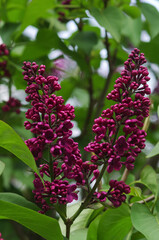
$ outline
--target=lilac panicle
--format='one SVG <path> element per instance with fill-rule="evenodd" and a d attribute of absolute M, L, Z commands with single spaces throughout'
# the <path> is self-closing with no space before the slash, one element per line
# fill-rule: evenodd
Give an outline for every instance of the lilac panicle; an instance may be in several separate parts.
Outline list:
<path fill-rule="evenodd" d="M 144 118 L 149 116 L 150 100 L 146 95 L 150 94 L 150 89 L 147 83 L 150 79 L 148 75 L 148 71 L 146 67 L 142 66 L 146 61 L 144 54 L 140 52 L 136 47 L 130 54 L 128 60 L 124 64 L 124 70 L 121 72 L 121 76 L 115 82 L 114 89 L 107 95 L 107 99 L 117 102 L 109 108 L 103 111 L 100 117 L 94 120 L 94 124 L 92 129 L 95 134 L 94 141 L 89 143 L 85 150 L 92 153 L 91 161 L 96 164 L 100 165 L 105 162 L 107 162 L 107 172 L 109 173 L 114 170 L 119 171 L 123 165 L 129 170 L 133 170 L 135 159 L 145 146 L 146 131 L 142 130 Z M 113 186 L 110 183 L 110 191 L 96 194 L 96 197 L 102 201 L 106 199 L 106 197 L 112 202 L 114 206 L 119 206 L 124 198 L 123 196 L 123 192 L 128 193 L 129 187 L 120 182 L 119 183 L 115 182 Z M 116 195 L 117 190 L 121 185 L 123 186 L 120 194 L 121 198 Z M 119 137 L 119 130 L 123 132 Z"/>
<path fill-rule="evenodd" d="M 90 176 L 97 168 L 97 166 L 86 162 L 82 163 L 81 155 L 76 142 L 71 138 L 73 125 L 71 121 L 75 118 L 74 109 L 70 104 L 64 104 L 64 99 L 60 96 L 56 96 L 54 92 L 62 89 L 58 82 L 58 78 L 54 76 L 45 77 L 45 68 L 44 64 L 39 67 L 36 63 L 24 62 L 23 70 L 24 80 L 26 80 L 28 85 L 25 91 L 28 95 L 25 100 L 31 103 L 31 108 L 26 113 L 26 117 L 28 121 L 23 122 L 26 129 L 31 131 L 36 136 L 25 141 L 26 144 L 32 153 L 36 161 L 48 162 L 45 159 L 46 152 L 49 152 L 50 163 L 40 165 L 40 174 L 44 179 L 45 189 L 39 177 L 35 173 L 34 187 L 35 187 L 34 191 L 36 202 L 41 204 L 43 213 L 49 210 L 51 204 L 58 202 L 61 204 L 65 204 L 73 201 L 73 199 L 77 200 L 78 196 L 76 190 L 77 186 L 86 184 L 85 183 L 84 175 Z M 68 179 L 75 181 L 75 184 L 69 184 Z M 46 176 L 50 178 L 50 180 L 45 180 Z M 94 172 L 94 175 L 97 176 L 97 172 Z"/>

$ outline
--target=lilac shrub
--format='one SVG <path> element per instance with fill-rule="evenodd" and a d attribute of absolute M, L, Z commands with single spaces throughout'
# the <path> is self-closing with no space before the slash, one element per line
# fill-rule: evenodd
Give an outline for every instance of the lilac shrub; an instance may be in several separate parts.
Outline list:
<path fill-rule="evenodd" d="M 62 96 L 55 96 L 55 91 L 59 91 L 61 87 L 58 82 L 58 78 L 54 76 L 49 76 L 45 77 L 45 65 L 39 67 L 36 63 L 24 62 L 23 70 L 24 80 L 26 80 L 28 85 L 26 89 L 27 96 L 25 100 L 31 103 L 31 108 L 26 113 L 26 118 L 30 121 L 24 121 L 25 128 L 31 131 L 36 137 L 26 140 L 26 144 L 32 153 L 39 168 L 41 176 L 44 180 L 44 187 L 39 177 L 35 173 L 34 187 L 33 194 L 34 192 L 36 202 L 41 205 L 41 213 L 45 213 L 54 203 L 66 204 L 78 199 L 78 193 L 77 188 L 84 187 L 87 191 L 87 195 L 85 201 L 73 218 L 72 221 L 79 215 L 83 208 L 93 202 L 104 202 L 108 199 L 114 207 L 118 207 L 126 200 L 126 196 L 130 191 L 130 187 L 122 181 L 112 180 L 109 182 L 110 188 L 106 191 L 98 191 L 96 190 L 102 177 L 105 172 L 110 173 L 114 170 L 118 171 L 123 167 L 132 170 L 134 166 L 135 159 L 145 146 L 145 142 L 146 132 L 142 130 L 144 118 L 149 115 L 150 100 L 145 95 L 150 94 L 150 89 L 147 84 L 149 80 L 147 68 L 142 66 L 146 61 L 143 53 L 140 54 L 138 49 L 135 48 L 130 54 L 128 59 L 124 64 L 124 68 L 120 77 L 116 80 L 113 91 L 107 95 L 107 99 L 115 101 L 115 104 L 110 108 L 103 111 L 100 117 L 94 120 L 94 124 L 92 129 L 95 134 L 94 140 L 85 147 L 85 151 L 92 153 L 91 161 L 83 161 L 77 143 L 71 138 L 73 125 L 71 121 L 75 118 L 74 109 L 69 103 L 65 105 Z M 90 185 L 92 182 L 95 184 L 91 189 Z"/>

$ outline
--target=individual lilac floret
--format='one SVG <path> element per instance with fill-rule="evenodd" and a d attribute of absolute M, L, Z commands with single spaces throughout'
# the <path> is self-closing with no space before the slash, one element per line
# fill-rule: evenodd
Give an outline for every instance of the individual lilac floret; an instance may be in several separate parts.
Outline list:
<path fill-rule="evenodd" d="M 150 79 L 148 76 L 148 71 L 146 67 L 142 66 L 146 61 L 143 53 L 139 54 L 139 50 L 135 48 L 130 54 L 128 60 L 124 64 L 124 69 L 122 72 L 120 77 L 115 81 L 114 89 L 108 94 L 107 99 L 110 100 L 114 100 L 117 104 L 112 105 L 110 109 L 104 110 L 99 118 L 95 119 L 94 124 L 92 129 L 95 134 L 94 142 L 89 143 L 87 147 L 84 147 L 86 151 L 94 153 L 91 158 L 91 161 L 97 164 L 101 164 L 106 161 L 108 165 L 107 170 L 109 173 L 115 170 L 119 171 L 124 164 L 128 170 L 132 170 L 134 165 L 135 158 L 141 151 L 145 146 L 145 142 L 146 132 L 142 130 L 144 118 L 149 116 L 150 100 L 144 95 L 150 94 L 150 89 L 147 83 Z M 122 160 L 124 157 L 125 161 Z"/>

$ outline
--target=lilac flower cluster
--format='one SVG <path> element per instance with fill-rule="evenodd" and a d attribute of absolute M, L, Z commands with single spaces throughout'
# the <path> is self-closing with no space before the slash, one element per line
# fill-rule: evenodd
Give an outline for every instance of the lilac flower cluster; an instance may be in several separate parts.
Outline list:
<path fill-rule="evenodd" d="M 16 112 L 18 115 L 20 112 L 20 110 L 21 104 L 19 100 L 12 97 L 11 96 L 7 102 L 6 102 L 4 106 L 2 106 L 2 111 L 5 112 L 10 112 L 8 111 Z"/>
<path fill-rule="evenodd" d="M 56 96 L 53 92 L 60 90 L 61 87 L 58 83 L 58 77 L 52 76 L 44 77 L 45 69 L 45 65 L 38 66 L 34 61 L 32 64 L 29 62 L 24 62 L 23 71 L 24 79 L 26 80 L 28 85 L 26 89 L 27 96 L 25 101 L 31 102 L 32 107 L 26 113 L 26 118 L 32 121 L 25 121 L 24 125 L 26 129 L 30 130 L 36 137 L 27 140 L 26 144 L 32 153 L 36 161 L 40 161 L 47 162 L 47 164 L 40 164 L 40 175 L 44 178 L 45 188 L 42 184 L 40 178 L 35 174 L 34 186 L 35 188 L 34 192 L 36 201 L 37 203 L 41 203 L 43 212 L 47 211 L 52 203 L 58 202 L 64 204 L 72 201 L 77 198 L 76 188 L 80 185 L 84 185 L 86 180 L 85 176 L 89 177 L 93 172 L 95 180 L 97 176 L 97 166 L 93 164 L 89 164 L 88 162 L 82 162 L 81 155 L 77 143 L 70 138 L 72 134 L 71 128 L 73 127 L 71 120 L 75 118 L 74 112 L 74 108 L 69 104 L 64 105 L 64 99 L 60 96 Z M 68 181 L 70 179 L 74 180 L 76 184 L 70 185 Z M 49 155 L 49 163 L 45 158 L 46 154 Z M 46 180 L 46 177 L 50 177 L 50 181 Z M 45 199 L 49 199 L 49 203 L 45 200 Z"/>
<path fill-rule="evenodd" d="M 4 59 L 4 56 L 8 56 L 9 55 L 9 51 L 6 46 L 5 44 L 1 44 L 0 47 L 0 59 L 2 58 L 2 60 L 0 60 L 0 75 L 0 79 L 4 77 L 10 77 L 10 73 L 8 69 L 7 68 L 7 60 Z"/>
<path fill-rule="evenodd" d="M 108 192 L 103 191 L 101 192 L 95 192 L 94 195 L 95 196 L 102 202 L 105 202 L 107 198 L 108 199 L 110 200 L 115 207 L 119 207 L 122 203 L 123 202 L 125 202 L 126 198 L 125 194 L 131 193 L 130 192 L 130 187 L 123 182 L 123 181 L 112 180 L 111 179 L 109 183 L 110 187 L 108 191 Z"/>
<path fill-rule="evenodd" d="M 96 134 L 93 142 L 89 143 L 85 150 L 92 153 L 91 161 L 96 164 L 100 165 L 106 162 L 108 164 L 107 168 L 108 174 L 114 170 L 119 171 L 123 165 L 129 170 L 133 170 L 135 159 L 145 146 L 146 131 L 142 130 L 144 118 L 149 116 L 150 99 L 144 95 L 150 94 L 150 89 L 147 83 L 150 79 L 148 75 L 148 71 L 146 67 L 142 66 L 146 61 L 143 53 L 139 54 L 139 50 L 135 48 L 130 54 L 128 60 L 124 64 L 124 69 L 121 73 L 121 77 L 116 80 L 113 90 L 108 94 L 107 99 L 117 102 L 108 109 L 104 110 L 99 118 L 95 119 L 92 130 Z M 96 196 L 100 199 L 112 192 L 109 189 L 108 193 L 101 193 Z M 114 195 L 108 199 L 115 205 L 119 205 L 119 198 L 114 203 Z M 114 192 L 117 187 L 118 190 L 118 184 L 113 191 Z M 124 192 L 127 193 L 128 189 Z"/>
<path fill-rule="evenodd" d="M 77 188 L 84 185 L 90 194 L 90 184 L 101 176 L 98 167 L 107 164 L 107 172 L 109 173 L 115 170 L 119 171 L 123 165 L 129 170 L 133 170 L 135 158 L 145 146 L 145 131 L 141 130 L 144 118 L 148 116 L 149 112 L 150 100 L 144 95 L 151 93 L 146 81 L 149 80 L 147 68 L 142 66 L 146 61 L 143 54 L 139 54 L 139 49 L 134 49 L 125 63 L 125 69 L 121 72 L 121 77 L 117 79 L 112 92 L 106 98 L 118 102 L 110 108 L 103 111 L 101 116 L 94 120 L 93 131 L 96 135 L 94 141 L 89 143 L 85 150 L 92 153 L 91 161 L 82 162 L 81 156 L 77 143 L 71 138 L 73 125 L 71 121 L 75 118 L 74 109 L 69 103 L 65 105 L 62 96 L 55 96 L 55 91 L 59 91 L 61 87 L 58 82 L 58 78 L 54 76 L 45 76 L 45 65 L 39 67 L 36 63 L 24 62 L 23 71 L 24 78 L 28 85 L 26 89 L 27 96 L 26 101 L 31 102 L 31 108 L 26 112 L 26 116 L 30 121 L 24 121 L 25 128 L 34 133 L 35 137 L 26 141 L 28 147 L 32 153 L 39 166 L 41 176 L 44 180 L 45 188 L 37 174 L 35 174 L 34 187 L 35 201 L 41 205 L 42 209 L 41 213 L 45 213 L 55 203 L 65 204 L 78 199 Z M 116 207 L 120 206 L 122 202 L 124 202 L 126 198 L 125 194 L 130 193 L 130 187 L 122 181 L 112 180 L 109 182 L 110 187 L 107 192 L 95 192 L 92 196 L 92 201 L 99 201 L 104 202 L 107 198 Z M 69 180 L 74 180 L 73 184 L 69 184 Z M 49 162 L 46 156 L 49 157 Z"/>

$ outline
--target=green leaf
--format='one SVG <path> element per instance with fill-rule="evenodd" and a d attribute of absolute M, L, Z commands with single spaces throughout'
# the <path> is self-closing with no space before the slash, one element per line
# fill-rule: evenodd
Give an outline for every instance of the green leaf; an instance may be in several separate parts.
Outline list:
<path fill-rule="evenodd" d="M 158 64 L 159 62 L 159 55 L 157 51 L 155 50 L 158 49 L 159 45 L 159 33 L 156 37 L 149 42 L 141 42 L 139 46 L 139 48 L 143 53 L 144 51 L 145 56 L 147 59 L 148 60 L 151 62 L 156 63 Z"/>
<path fill-rule="evenodd" d="M 134 6 L 124 5 L 122 9 L 126 14 L 133 18 L 137 18 L 141 16 L 141 12 L 139 8 L 136 6 Z"/>
<path fill-rule="evenodd" d="M 132 234 L 131 239 L 132 240 L 146 240 L 146 239 L 143 234 L 140 233 L 140 232 L 136 232 Z"/>
<path fill-rule="evenodd" d="M 131 187 L 131 191 L 130 191 L 129 195 L 137 197 L 140 197 L 142 200 L 142 196 L 141 193 L 142 193 L 140 188 L 138 187 Z"/>
<path fill-rule="evenodd" d="M 4 27 L 1 27 L 0 32 L 1 37 L 4 43 L 8 45 L 11 43 L 13 35 L 15 32 L 18 26 L 18 24 L 12 23 L 6 23 L 2 26 Z"/>
<path fill-rule="evenodd" d="M 71 39 L 70 43 L 76 45 L 85 52 L 88 53 L 92 50 L 93 46 L 97 44 L 98 40 L 97 36 L 94 32 L 90 31 L 86 31 L 88 32 L 77 32 Z"/>
<path fill-rule="evenodd" d="M 159 154 L 159 141 L 152 150 L 152 151 L 145 157 L 150 158 Z"/>
<path fill-rule="evenodd" d="M 84 228 L 85 229 L 81 229 L 71 232 L 70 236 L 70 240 L 86 240 L 87 238 L 87 233 L 88 229 Z"/>
<path fill-rule="evenodd" d="M 18 33 L 18 37 L 20 35 L 27 26 L 34 24 L 37 19 L 41 17 L 45 17 L 48 16 L 48 10 L 52 8 L 55 4 L 55 0 L 44 0 L 46 1 L 40 0 L 33 0 L 31 1 L 30 1 L 26 9 L 22 23 L 20 29 Z"/>
<path fill-rule="evenodd" d="M 47 240 L 62 240 L 63 238 L 57 220 L 54 219 L 45 215 L 43 215 L 27 208 L 19 206 L 15 204 L 7 202 L 0 200 L 0 217 L 6 219 L 6 218 L 17 222 L 24 226 L 43 237 Z"/>
<path fill-rule="evenodd" d="M 102 216 L 99 223 L 98 232 L 98 236 L 97 240 L 114 240 L 118 235 L 118 240 L 123 240 L 123 239 L 129 232 L 132 226 L 131 220 L 130 217 L 129 207 L 125 204 L 121 204 L 123 205 L 118 208 L 114 209 L 110 209 L 105 212 Z"/>
<path fill-rule="evenodd" d="M 20 195 L 14 193 L 10 193 L 4 192 L 6 193 L 0 193 L 0 200 L 11 203 L 27 208 L 37 211 L 40 210 L 38 206 L 33 203 L 27 200 L 23 197 Z"/>
<path fill-rule="evenodd" d="M 159 13 L 155 7 L 150 4 L 144 3 L 142 3 L 138 6 L 142 9 L 141 10 L 145 17 L 148 22 L 148 23 L 150 30 L 151 37 L 154 38 L 159 32 Z"/>
<path fill-rule="evenodd" d="M 84 209 L 81 213 L 76 219 L 72 225 L 71 228 L 71 232 L 73 232 L 77 230 L 82 229 L 86 227 L 86 224 L 89 218 L 93 211 L 92 209 Z M 77 211 L 81 204 L 82 203 L 77 203 L 67 207 L 67 214 L 66 214 L 68 218 L 72 217 L 76 211 Z M 63 235 L 65 235 L 66 231 L 66 227 L 65 224 L 64 224 L 62 219 L 60 217 L 59 222 Z"/>
<path fill-rule="evenodd" d="M 0 177 L 3 172 L 5 167 L 5 162 L 4 164 L 1 160 L 0 163 Z"/>
<path fill-rule="evenodd" d="M 110 7 L 112 6 L 108 7 L 105 10 L 101 11 L 99 9 L 95 8 L 91 9 L 91 14 L 101 26 L 105 28 L 112 36 L 117 42 L 120 42 L 121 36 L 121 32 L 125 18 L 124 14 L 123 13 L 120 9 L 116 7 Z"/>
<path fill-rule="evenodd" d="M 133 226 L 146 237 L 147 240 L 158 240 L 159 234 L 159 220 L 157 216 L 152 215 L 148 208 L 147 209 L 146 205 L 136 203 L 132 206 L 131 213 L 131 217 Z"/>
<path fill-rule="evenodd" d="M 84 90 L 85 89 L 76 88 L 75 89 L 72 94 L 71 97 L 75 97 L 78 101 L 80 106 L 87 108 L 89 103 L 89 98 L 88 91 Z"/>
<path fill-rule="evenodd" d="M 97 216 L 99 217 L 96 217 L 94 221 L 92 221 L 88 229 L 87 240 L 97 240 L 97 234 L 98 230 L 99 222 L 101 218 L 101 215 Z"/>
<path fill-rule="evenodd" d="M 27 3 L 27 0 L 8 0 L 7 3 L 6 8 L 7 20 L 8 22 L 19 23 L 23 18 L 25 11 Z"/>
<path fill-rule="evenodd" d="M 132 17 L 126 16 L 126 23 L 123 27 L 122 30 L 123 35 L 128 37 L 132 43 L 136 46 L 140 43 L 140 39 L 142 27 L 142 24 L 141 17 L 139 17 L 134 19 L 130 18 Z"/>
<path fill-rule="evenodd" d="M 141 181 L 143 183 L 150 189 L 155 196 L 155 200 L 157 198 L 158 190 L 157 177 L 156 173 L 152 167 L 147 165 L 148 166 L 145 166 L 140 175 Z"/>
<path fill-rule="evenodd" d="M 16 156 L 22 161 L 26 164 L 35 172 L 39 175 L 38 169 L 37 169 L 35 161 L 33 156 L 30 151 L 26 145 L 20 137 L 9 125 L 4 122 L 0 120 L 0 140 L 1 138 L 0 145 L 1 147 L 7 150 Z"/>

